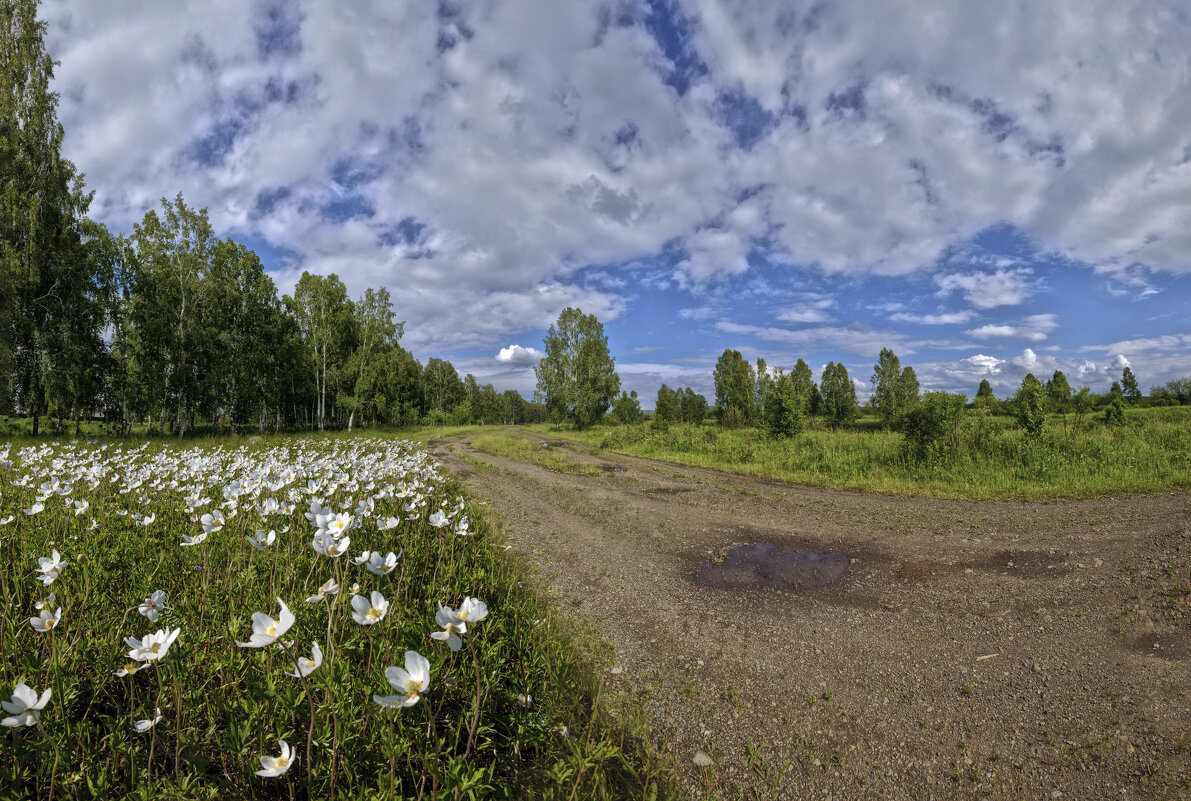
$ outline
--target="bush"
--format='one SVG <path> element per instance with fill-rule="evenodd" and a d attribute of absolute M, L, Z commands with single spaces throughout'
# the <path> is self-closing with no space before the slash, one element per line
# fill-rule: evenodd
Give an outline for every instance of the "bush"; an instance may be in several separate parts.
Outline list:
<path fill-rule="evenodd" d="M 1104 419 L 1105 424 L 1111 426 L 1125 426 L 1126 420 L 1123 404 L 1120 397 L 1114 397 L 1105 408 Z"/>
<path fill-rule="evenodd" d="M 958 448 L 960 426 L 967 402 L 967 397 L 961 394 L 953 395 L 941 392 L 931 392 L 923 395 L 919 403 L 907 411 L 900 419 L 899 427 L 905 436 L 905 444 L 914 459 L 921 461 L 953 455 Z"/>
<path fill-rule="evenodd" d="M 1028 436 L 1036 438 L 1040 435 L 1045 421 L 1046 413 L 1044 406 L 1044 391 L 1040 382 L 1029 373 L 1022 383 L 1014 399 L 1015 415 L 1019 423 L 1025 430 Z"/>
<path fill-rule="evenodd" d="M 763 414 L 765 427 L 769 434 L 776 437 L 790 437 L 802 432 L 804 421 L 802 400 L 790 375 L 783 374 L 778 376 L 770 390 L 765 396 Z"/>
<path fill-rule="evenodd" d="M 746 418 L 742 410 L 736 406 L 729 406 L 724 410 L 721 420 L 723 426 L 728 429 L 736 429 L 742 427 L 746 422 Z"/>

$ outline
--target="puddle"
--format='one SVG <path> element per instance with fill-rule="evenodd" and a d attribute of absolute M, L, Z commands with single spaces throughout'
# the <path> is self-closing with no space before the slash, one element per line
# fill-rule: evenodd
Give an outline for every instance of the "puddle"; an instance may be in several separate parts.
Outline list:
<path fill-rule="evenodd" d="M 812 550 L 787 551 L 771 543 L 752 543 L 727 549 L 723 562 L 707 564 L 695 574 L 695 580 L 706 586 L 726 588 L 768 588 L 792 590 L 808 590 L 824 586 L 841 578 L 848 567 L 849 558 L 841 553 L 828 553 Z"/>

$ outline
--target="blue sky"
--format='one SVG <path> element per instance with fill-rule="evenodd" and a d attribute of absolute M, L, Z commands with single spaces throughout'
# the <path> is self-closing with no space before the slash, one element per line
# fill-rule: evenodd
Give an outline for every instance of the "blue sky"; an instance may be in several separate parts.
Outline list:
<path fill-rule="evenodd" d="M 626 0 L 572 4 L 541 0 L 327 3 L 229 0 L 146 5 L 128 0 L 44 0 L 68 153 L 97 192 L 92 214 L 125 231 L 162 197 L 182 192 L 189 203 L 207 207 L 217 230 L 255 248 L 284 292 L 304 270 L 339 273 L 355 296 L 369 286 L 388 286 L 416 357 L 444 356 L 485 382 L 531 394 L 543 334 L 562 308 L 574 304 L 602 319 L 624 384 L 651 402 L 660 382 L 712 392 L 711 369 L 724 347 L 787 369 L 800 356 L 817 372 L 827 361 L 843 361 L 863 392 L 881 346 L 915 367 L 925 388 L 973 393 L 982 377 L 1007 396 L 1028 370 L 1047 377 L 1057 368 L 1100 391 L 1129 364 L 1145 387 L 1191 373 L 1191 21 L 1184 2 L 926 3 L 915 0 L 792 3 L 787 0 Z"/>

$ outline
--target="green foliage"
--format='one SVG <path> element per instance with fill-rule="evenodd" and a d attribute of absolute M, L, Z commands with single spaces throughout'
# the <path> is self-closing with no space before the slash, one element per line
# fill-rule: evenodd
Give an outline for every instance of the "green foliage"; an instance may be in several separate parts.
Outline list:
<path fill-rule="evenodd" d="M 622 392 L 613 404 L 612 414 L 620 424 L 630 424 L 638 422 L 642 419 L 642 413 L 637 392 L 634 390 L 629 393 Z"/>
<path fill-rule="evenodd" d="M 791 437 L 801 432 L 804 424 L 804 398 L 798 391 L 792 375 L 779 372 L 765 395 L 765 404 L 763 410 L 763 419 L 765 427 L 769 434 L 776 437 Z"/>
<path fill-rule="evenodd" d="M 1124 366 L 1121 381 L 1122 390 L 1125 398 L 1130 404 L 1137 404 L 1141 399 L 1141 394 L 1136 377 L 1129 366 Z"/>
<path fill-rule="evenodd" d="M 716 411 L 722 424 L 730 429 L 751 422 L 756 403 L 756 383 L 752 368 L 739 351 L 726 349 L 717 361 L 713 376 L 715 388 Z"/>
<path fill-rule="evenodd" d="M 929 392 L 922 396 L 921 400 L 901 416 L 899 426 L 905 437 L 908 450 L 912 458 L 919 461 L 929 461 L 954 457 L 960 445 L 960 431 L 967 400 L 965 395 L 939 392 Z"/>
<path fill-rule="evenodd" d="M 855 387 L 849 377 L 845 366 L 841 363 L 829 362 L 824 369 L 820 384 L 823 413 L 833 428 L 837 428 L 858 414 Z"/>
<path fill-rule="evenodd" d="M 1046 414 L 1044 406 L 1044 390 L 1042 385 L 1031 373 L 1026 374 L 1014 398 L 1014 407 L 1016 419 L 1028 436 L 1036 438 L 1041 434 L 1045 421 Z"/>
<path fill-rule="evenodd" d="M 893 426 L 899 416 L 918 400 L 919 384 L 915 373 L 911 367 L 902 368 L 898 357 L 887 347 L 881 350 L 870 381 L 872 388 L 870 399 L 871 406 L 878 414 L 886 428 Z"/>
<path fill-rule="evenodd" d="M 1121 397 L 1113 396 L 1105 408 L 1104 417 L 1105 424 L 1109 426 L 1122 426 L 1126 424 L 1126 419 L 1124 407 Z"/>
<path fill-rule="evenodd" d="M 544 341 L 545 355 L 535 369 L 539 391 L 545 399 L 546 408 L 549 412 L 569 421 L 582 430 L 600 421 L 619 391 L 620 384 L 601 324 L 594 315 L 584 315 L 578 308 L 567 307 L 560 315 L 556 323 L 551 326 Z"/>
<path fill-rule="evenodd" d="M 796 392 L 802 400 L 804 410 L 809 414 L 817 414 L 816 401 L 818 389 L 813 380 L 812 372 L 804 359 L 798 358 L 791 373 L 791 377 Z"/>
<path fill-rule="evenodd" d="M 1067 413 L 1070 403 L 1072 390 L 1063 371 L 1055 370 L 1051 379 L 1045 383 L 1045 395 L 1051 411 L 1061 414 Z"/>

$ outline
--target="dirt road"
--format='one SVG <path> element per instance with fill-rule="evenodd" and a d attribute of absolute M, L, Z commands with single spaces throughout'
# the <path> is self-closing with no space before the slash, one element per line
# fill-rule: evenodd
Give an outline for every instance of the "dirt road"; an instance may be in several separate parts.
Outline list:
<path fill-rule="evenodd" d="M 608 685 L 644 699 L 653 738 L 676 762 L 683 791 L 693 798 L 933 798 L 1052 799 L 1191 798 L 1191 495 L 1173 494 L 1045 503 L 939 501 L 822 490 L 609 454 L 575 457 L 605 467 L 603 475 L 576 477 L 471 451 L 464 441 L 432 443 L 437 456 L 502 514 L 510 541 L 540 570 L 540 578 L 574 614 L 597 624 L 618 652 Z M 809 591 L 708 588 L 692 578 L 703 566 L 722 561 L 731 546 L 755 542 L 844 553 L 851 561 L 840 581 Z M 451 448 L 490 465 L 479 470 Z"/>

